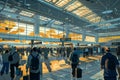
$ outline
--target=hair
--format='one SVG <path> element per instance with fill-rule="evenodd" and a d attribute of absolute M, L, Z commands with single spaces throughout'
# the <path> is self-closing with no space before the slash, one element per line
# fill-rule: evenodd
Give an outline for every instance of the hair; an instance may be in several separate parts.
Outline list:
<path fill-rule="evenodd" d="M 37 48 L 35 47 L 31 50 L 36 52 L 37 50 Z"/>
<path fill-rule="evenodd" d="M 108 48 L 104 49 L 108 52 L 110 52 L 110 48 Z"/>
<path fill-rule="evenodd" d="M 5 53 L 8 53 L 9 51 L 10 50 L 6 50 Z"/>
<path fill-rule="evenodd" d="M 74 50 L 77 50 L 77 48 L 74 48 Z"/>

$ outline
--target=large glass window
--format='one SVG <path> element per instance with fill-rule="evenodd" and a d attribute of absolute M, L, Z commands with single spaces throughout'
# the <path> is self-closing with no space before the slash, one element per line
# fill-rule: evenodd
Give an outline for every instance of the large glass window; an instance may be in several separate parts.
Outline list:
<path fill-rule="evenodd" d="M 86 36 L 85 41 L 90 42 L 95 42 L 95 37 L 91 36 Z"/>
<path fill-rule="evenodd" d="M 64 34 L 65 36 L 65 32 L 58 30 L 52 28 L 40 27 L 40 35 L 41 37 L 52 38 L 58 39 L 63 37 Z"/>
<path fill-rule="evenodd" d="M 82 41 L 82 35 L 81 34 L 71 33 L 69 34 L 69 38 L 71 38 L 71 40 L 77 40 Z"/>
<path fill-rule="evenodd" d="M 120 39 L 120 36 L 112 36 L 108 37 L 101 37 L 99 38 L 99 42 L 108 42 L 108 41 Z"/>

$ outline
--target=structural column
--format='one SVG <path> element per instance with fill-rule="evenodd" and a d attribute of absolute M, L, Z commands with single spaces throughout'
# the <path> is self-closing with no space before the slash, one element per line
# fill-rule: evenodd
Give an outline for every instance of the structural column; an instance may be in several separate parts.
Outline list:
<path fill-rule="evenodd" d="M 99 38 L 97 34 L 95 37 L 95 42 L 98 43 Z"/>
<path fill-rule="evenodd" d="M 83 30 L 82 37 L 82 42 L 85 42 L 86 35 L 85 32 L 87 31 Z"/>
<path fill-rule="evenodd" d="M 70 32 L 68 28 L 70 27 L 66 27 L 65 30 L 66 34 L 65 38 L 69 38 L 69 32 Z"/>
<path fill-rule="evenodd" d="M 39 30 L 40 26 L 39 28 L 40 24 L 40 20 L 38 15 L 35 15 L 34 18 L 34 36 L 37 41 L 37 37 L 39 36 Z M 34 40 L 31 40 L 31 46 L 32 48 L 34 44 Z"/>
<path fill-rule="evenodd" d="M 39 26 L 40 22 L 40 18 L 39 20 L 40 16 L 36 15 L 34 17 L 34 32 L 35 36 L 38 35 L 39 35 L 39 31 L 40 25 Z"/>

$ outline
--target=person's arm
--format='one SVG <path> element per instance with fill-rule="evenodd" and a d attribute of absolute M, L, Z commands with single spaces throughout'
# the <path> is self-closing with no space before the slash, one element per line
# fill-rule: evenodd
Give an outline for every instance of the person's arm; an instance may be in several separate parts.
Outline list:
<path fill-rule="evenodd" d="M 0 54 L 0 64 L 3 64 L 2 54 L 1 56 Z"/>
<path fill-rule="evenodd" d="M 118 79 L 120 79 L 120 67 L 119 62 L 117 58 L 118 57 L 115 57 L 116 67 L 118 74 Z"/>
<path fill-rule="evenodd" d="M 104 55 L 101 59 L 101 61 L 100 66 L 101 64 L 100 68 L 103 69 L 104 69 Z"/>

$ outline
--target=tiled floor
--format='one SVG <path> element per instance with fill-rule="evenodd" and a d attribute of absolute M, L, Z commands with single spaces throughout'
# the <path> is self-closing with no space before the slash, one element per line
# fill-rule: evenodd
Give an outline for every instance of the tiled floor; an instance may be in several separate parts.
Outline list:
<path fill-rule="evenodd" d="M 103 80 L 103 75 L 102 77 L 103 74 L 101 70 L 100 72 L 100 62 L 99 58 L 100 60 L 99 56 L 94 56 L 96 57 L 90 57 L 86 59 L 86 62 L 83 57 L 82 59 L 81 57 L 81 61 L 82 61 L 80 65 L 80 67 L 81 67 L 83 72 L 82 79 L 76 79 L 79 80 Z M 59 69 L 55 70 L 54 71 L 49 73 L 48 71 L 48 73 L 44 73 L 41 80 L 73 80 L 72 76 L 71 75 L 71 69 L 69 65 L 65 65 L 65 64 L 61 66 L 59 66 Z M 8 75 L 4 74 L 3 76 L 0 76 L 0 80 L 10 80 L 9 73 Z M 17 78 L 14 80 L 23 80 L 21 79 L 23 78 L 20 79 L 20 78 L 18 75 Z"/>

